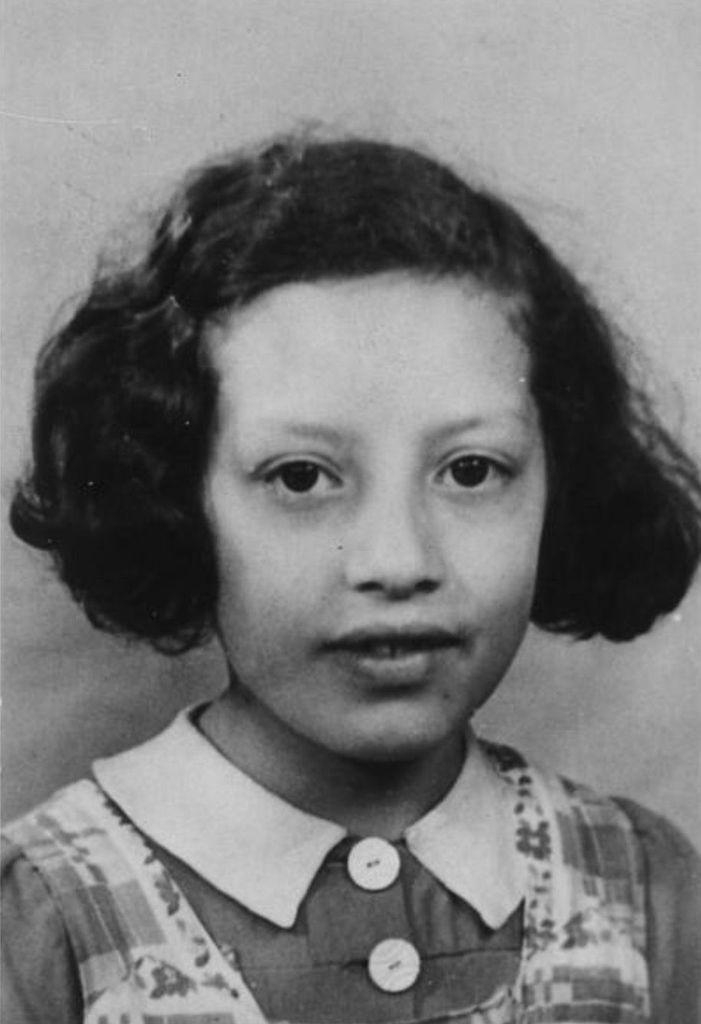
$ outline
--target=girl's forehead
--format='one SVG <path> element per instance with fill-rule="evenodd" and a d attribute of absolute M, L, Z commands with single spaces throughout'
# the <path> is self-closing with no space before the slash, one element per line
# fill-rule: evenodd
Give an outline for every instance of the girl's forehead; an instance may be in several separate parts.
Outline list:
<path fill-rule="evenodd" d="M 447 416 L 472 414 L 508 406 L 521 413 L 531 397 L 527 386 L 529 355 L 514 326 L 515 302 L 467 279 L 450 277 L 428 279 L 407 274 L 383 274 L 365 278 L 285 285 L 264 294 L 213 331 L 209 343 L 215 368 L 219 374 L 221 401 L 237 409 L 237 416 L 319 411 L 326 413 L 393 411 L 397 405 L 418 415 L 429 410 L 436 414 L 443 408 Z"/>

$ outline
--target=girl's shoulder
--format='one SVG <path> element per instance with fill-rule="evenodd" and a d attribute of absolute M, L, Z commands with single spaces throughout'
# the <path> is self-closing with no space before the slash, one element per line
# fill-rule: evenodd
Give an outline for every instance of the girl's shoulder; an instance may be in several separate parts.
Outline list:
<path fill-rule="evenodd" d="M 547 792 L 548 799 L 563 828 L 562 815 L 585 822 L 592 828 L 600 826 L 602 838 L 606 829 L 617 823 L 631 831 L 636 843 L 643 850 L 645 867 L 657 872 L 661 865 L 682 866 L 695 872 L 701 865 L 701 855 L 682 830 L 666 817 L 627 797 L 605 794 L 586 784 L 548 770 L 526 758 L 512 747 L 481 739 L 480 744 L 501 776 L 515 787 L 523 787 L 524 794 L 533 789 Z"/>
<path fill-rule="evenodd" d="M 665 817 L 628 798 L 603 795 L 585 785 L 534 767 L 512 749 L 488 743 L 484 746 L 500 773 L 525 795 L 534 790 L 550 805 L 549 821 L 556 826 L 562 861 L 576 872 L 573 877 L 589 891 L 592 885 L 607 894 L 617 903 L 622 892 L 626 901 L 631 898 L 631 881 L 644 910 L 645 945 L 655 1022 L 662 1024 L 701 1020 L 701 857 L 682 830 Z M 534 848 L 549 834 L 526 822 L 520 837 Z"/>
<path fill-rule="evenodd" d="M 656 871 L 661 863 L 695 873 L 701 868 L 701 856 L 684 832 L 663 815 L 657 813 L 629 798 L 615 796 L 610 798 L 624 813 L 631 824 L 635 835 L 645 853 L 646 865 Z"/>
<path fill-rule="evenodd" d="M 54 1024 L 75 1024 L 83 1019 L 83 1003 L 77 958 L 64 903 L 58 896 L 64 887 L 77 890 L 84 884 L 79 875 L 85 840 L 101 831 L 100 810 L 106 800 L 93 781 L 83 779 L 59 790 L 42 803 L 3 827 L 0 839 L 0 888 L 3 925 L 0 946 L 2 954 L 2 1019 L 18 1024 L 35 1024 L 40 1021 L 50 1021 Z"/>
<path fill-rule="evenodd" d="M 46 1020 L 61 1024 L 74 1024 L 82 1019 L 82 1002 L 77 965 L 62 913 L 44 878 L 20 844 L 3 834 L 0 840 L 0 879 L 3 927 L 0 933 L 3 983 L 0 989 L 2 1000 L 1 1019 L 21 1024 Z"/>
<path fill-rule="evenodd" d="M 617 797 L 616 801 L 631 822 L 642 856 L 645 879 L 648 946 L 648 956 L 651 972 L 652 1006 L 666 1007 L 672 1021 L 701 1021 L 701 856 L 680 829 L 664 817 L 628 799 Z"/>

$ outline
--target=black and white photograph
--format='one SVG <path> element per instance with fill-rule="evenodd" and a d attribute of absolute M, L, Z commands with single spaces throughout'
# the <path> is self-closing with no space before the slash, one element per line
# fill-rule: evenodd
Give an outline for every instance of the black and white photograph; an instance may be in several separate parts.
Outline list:
<path fill-rule="evenodd" d="M 701 1024 L 701 7 L 693 0 L 3 0 L 2 21 L 0 308 L 2 319 L 2 1024 Z"/>

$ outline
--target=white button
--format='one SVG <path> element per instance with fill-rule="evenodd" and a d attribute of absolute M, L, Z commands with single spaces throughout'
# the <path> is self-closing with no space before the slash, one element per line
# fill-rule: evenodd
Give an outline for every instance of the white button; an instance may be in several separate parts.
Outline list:
<path fill-rule="evenodd" d="M 395 993 L 406 991 L 415 983 L 420 971 L 421 963 L 418 951 L 410 942 L 399 938 L 391 938 L 382 941 L 374 947 L 368 960 L 368 969 L 370 977 L 376 986 L 383 991 Z"/>
<path fill-rule="evenodd" d="M 388 887 L 397 879 L 400 868 L 400 858 L 396 849 L 386 840 L 376 837 L 368 837 L 358 842 L 351 850 L 348 856 L 347 866 L 350 877 L 360 888 L 371 891 L 378 891 Z"/>

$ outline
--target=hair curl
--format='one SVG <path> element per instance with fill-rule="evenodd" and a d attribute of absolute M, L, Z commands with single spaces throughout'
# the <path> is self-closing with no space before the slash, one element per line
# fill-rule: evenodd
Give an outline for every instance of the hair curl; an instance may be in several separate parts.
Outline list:
<path fill-rule="evenodd" d="M 688 588 L 701 551 L 701 483 L 692 462 L 658 422 L 645 399 L 628 384 L 617 354 L 615 333 L 580 284 L 510 206 L 482 189 L 472 187 L 443 165 L 410 149 L 367 140 L 319 141 L 286 136 L 259 150 L 237 153 L 193 171 L 165 209 L 145 255 L 131 266 L 98 276 L 81 306 L 43 349 L 37 362 L 32 470 L 17 488 L 11 510 L 12 527 L 22 539 L 53 554 L 59 573 L 94 625 L 147 640 L 163 651 L 182 651 L 202 641 L 212 629 L 218 586 L 213 543 L 200 494 L 212 436 L 217 384 L 201 345 L 205 325 L 281 284 L 402 270 L 429 275 L 468 275 L 492 290 L 520 298 L 519 328 L 532 356 L 532 390 L 540 411 L 549 460 L 549 495 L 532 619 L 545 629 L 586 637 L 599 633 L 613 640 L 631 639 L 677 605 Z"/>

